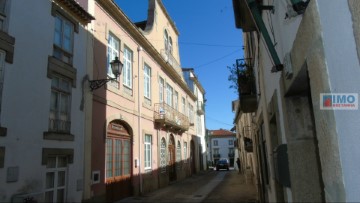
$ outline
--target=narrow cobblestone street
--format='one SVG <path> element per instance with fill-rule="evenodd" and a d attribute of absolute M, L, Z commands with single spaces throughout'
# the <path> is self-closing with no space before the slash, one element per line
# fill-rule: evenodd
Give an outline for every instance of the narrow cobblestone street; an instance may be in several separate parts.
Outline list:
<path fill-rule="evenodd" d="M 238 174 L 236 170 L 224 171 L 217 171 L 209 170 L 193 175 L 193 176 L 182 181 L 175 182 L 170 185 L 169 186 L 138 197 L 130 197 L 117 202 L 117 203 L 124 202 L 257 202 L 256 186 L 250 183 L 246 183 L 244 175 Z"/>

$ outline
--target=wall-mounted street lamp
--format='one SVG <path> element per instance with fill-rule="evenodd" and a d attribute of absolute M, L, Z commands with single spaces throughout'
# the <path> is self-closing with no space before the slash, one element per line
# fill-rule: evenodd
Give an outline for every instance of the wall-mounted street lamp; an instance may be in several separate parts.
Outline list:
<path fill-rule="evenodd" d="M 116 81 L 119 75 L 121 75 L 122 70 L 123 66 L 123 65 L 119 59 L 118 57 L 114 57 L 116 58 L 111 62 L 110 63 L 111 68 L 112 72 L 115 76 L 115 78 L 111 78 L 95 80 L 89 80 L 90 86 L 91 91 L 95 90 L 101 87 L 107 83 L 107 82 L 112 81 Z"/>

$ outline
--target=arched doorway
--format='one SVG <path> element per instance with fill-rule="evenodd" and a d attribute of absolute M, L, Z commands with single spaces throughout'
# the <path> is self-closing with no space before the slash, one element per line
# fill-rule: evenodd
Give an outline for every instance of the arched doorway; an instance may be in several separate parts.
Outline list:
<path fill-rule="evenodd" d="M 175 152 L 175 140 L 173 135 L 171 133 L 169 140 L 168 148 L 169 160 L 169 180 L 172 181 L 176 180 L 176 168 L 175 159 L 176 161 Z"/>
<path fill-rule="evenodd" d="M 130 130 L 123 122 L 116 120 L 109 123 L 107 127 L 106 143 L 106 147 L 105 151 L 106 155 L 105 169 L 106 197 L 107 202 L 113 202 L 132 195 L 132 147 L 131 143 L 132 138 L 130 134 Z"/>
<path fill-rule="evenodd" d="M 193 140 L 191 140 L 190 145 L 190 162 L 191 174 L 195 174 L 196 173 L 195 162 L 195 145 Z"/>

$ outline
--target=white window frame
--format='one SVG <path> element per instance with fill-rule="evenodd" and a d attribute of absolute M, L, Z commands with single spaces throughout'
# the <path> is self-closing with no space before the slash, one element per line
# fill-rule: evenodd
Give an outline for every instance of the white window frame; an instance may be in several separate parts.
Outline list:
<path fill-rule="evenodd" d="M 58 198 L 58 191 L 59 189 L 64 190 L 63 194 L 63 198 L 62 196 L 64 202 L 67 202 L 66 196 L 67 190 L 67 158 L 64 156 L 57 156 L 53 157 L 49 157 L 47 161 L 47 166 L 45 176 L 45 185 L 44 196 L 44 200 L 46 200 L 46 193 L 53 192 L 52 201 L 48 201 L 51 202 L 57 202 Z M 54 174 L 53 185 L 52 187 L 47 185 L 49 180 L 48 179 L 47 174 L 50 173 Z M 58 186 L 59 182 L 59 179 L 62 178 L 58 175 L 61 173 L 64 173 L 64 180 L 63 185 Z M 65 159 L 65 166 L 59 166 L 59 158 L 61 157 Z M 54 167 L 49 166 L 49 159 L 52 159 L 50 158 L 55 158 L 55 163 Z"/>
<path fill-rule="evenodd" d="M 176 91 L 174 91 L 174 109 L 178 111 L 178 92 Z"/>
<path fill-rule="evenodd" d="M 168 83 L 166 83 L 166 104 L 167 104 L 172 107 L 173 105 L 173 90 L 172 86 Z"/>
<path fill-rule="evenodd" d="M 114 35 L 110 32 L 109 33 L 108 37 L 107 54 L 107 75 L 112 78 L 115 78 L 115 76 L 112 71 L 110 63 L 116 58 L 114 57 L 119 57 L 120 49 L 120 40 Z"/>
<path fill-rule="evenodd" d="M 163 78 L 161 77 L 159 77 L 159 102 L 162 103 L 164 102 L 164 82 L 165 82 Z"/>
<path fill-rule="evenodd" d="M 160 147 L 160 157 L 159 155 L 160 162 L 159 160 L 160 164 L 161 173 L 165 173 L 166 171 L 167 162 L 166 145 L 166 141 L 163 137 L 161 140 Z"/>
<path fill-rule="evenodd" d="M 186 110 L 186 101 L 184 97 L 182 97 L 182 110 L 184 115 L 187 115 Z"/>
<path fill-rule="evenodd" d="M 151 68 L 147 65 L 145 63 L 144 68 L 144 97 L 150 100 L 151 100 Z"/>
<path fill-rule="evenodd" d="M 218 146 L 218 140 L 213 140 L 213 146 Z"/>
<path fill-rule="evenodd" d="M 187 142 L 182 143 L 184 144 L 183 149 L 184 147 L 184 163 L 188 162 L 187 161 L 188 156 L 187 149 Z"/>
<path fill-rule="evenodd" d="M 144 147 L 144 151 L 145 155 L 144 160 L 144 169 L 147 170 L 151 170 L 152 168 L 152 135 L 148 134 L 145 134 Z"/>
<path fill-rule="evenodd" d="M 180 165 L 180 163 L 182 159 L 181 154 L 181 145 L 180 141 L 177 142 L 176 153 L 176 161 L 178 165 L 179 167 Z"/>
<path fill-rule="evenodd" d="M 124 48 L 124 54 L 123 61 L 124 59 L 123 66 L 123 85 L 130 89 L 132 89 L 132 68 L 133 64 L 132 63 L 133 53 L 129 48 L 125 47 Z"/>

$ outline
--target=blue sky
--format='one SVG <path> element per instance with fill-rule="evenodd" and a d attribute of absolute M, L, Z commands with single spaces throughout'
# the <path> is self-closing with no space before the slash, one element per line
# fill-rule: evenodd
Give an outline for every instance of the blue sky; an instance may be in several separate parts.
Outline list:
<path fill-rule="evenodd" d="M 237 99 L 237 95 L 234 90 L 229 88 L 231 83 L 227 80 L 229 73 L 227 67 L 235 63 L 236 59 L 243 58 L 242 45 L 242 34 L 241 30 L 235 28 L 233 9 L 231 0 L 164 0 L 162 1 L 172 19 L 175 23 L 180 33 L 179 39 L 180 57 L 182 67 L 187 68 L 194 68 L 196 75 L 206 91 L 205 98 L 207 99 L 206 106 L 206 128 L 211 130 L 223 128 L 224 129 L 231 129 L 233 125 L 234 114 L 231 108 L 231 102 Z M 143 21 L 147 19 L 148 0 L 114 0 L 119 6 L 133 22 Z"/>

